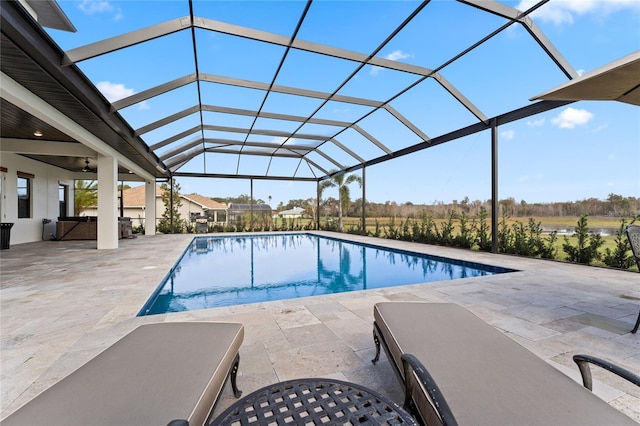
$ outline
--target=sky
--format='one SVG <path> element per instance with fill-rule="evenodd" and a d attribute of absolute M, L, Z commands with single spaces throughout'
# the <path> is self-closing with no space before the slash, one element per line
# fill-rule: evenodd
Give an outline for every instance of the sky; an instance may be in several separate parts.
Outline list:
<path fill-rule="evenodd" d="M 606 199 L 610 193 L 640 198 L 640 107 L 617 102 L 581 101 L 499 127 L 498 197 L 535 202 L 572 201 L 593 198 Z M 488 118 L 532 103 L 529 99 L 569 80 L 550 59 L 522 26 L 513 25 L 450 65 L 446 61 L 504 24 L 504 19 L 449 0 L 434 0 L 378 52 L 377 57 L 434 69 Z M 486 201 L 491 198 L 491 133 L 486 131 L 366 168 L 366 200 L 376 202 L 434 203 L 465 199 Z M 640 0 L 552 0 L 531 15 L 534 21 L 577 74 L 584 74 L 640 49 Z M 185 31 L 82 62 L 77 65 L 111 102 L 194 72 L 193 49 L 179 48 L 190 44 L 191 34 Z M 297 38 L 369 55 L 419 4 L 414 1 L 333 1 L 313 1 Z M 188 15 L 187 1 L 62 0 L 58 2 L 78 30 L 75 34 L 47 30 L 63 51 Z M 196 31 L 200 72 L 270 84 L 278 69 L 284 48 L 203 30 Z M 432 78 L 390 101 L 391 106 L 431 138 L 477 122 L 477 118 Z M 299 1 L 194 1 L 194 15 L 290 37 L 305 4 Z M 354 63 L 292 50 L 277 74 L 275 84 L 332 93 L 356 67 Z M 257 110 L 263 102 L 263 111 L 302 115 L 316 111 L 321 101 L 274 93 L 265 99 L 263 92 L 208 83 L 202 85 L 202 103 Z M 311 177 L 324 174 L 319 170 L 296 161 L 254 156 L 240 162 L 235 154 L 205 154 L 193 159 L 179 171 L 221 173 L 249 173 Z M 415 75 L 367 65 L 338 91 L 342 95 L 386 101 L 417 80 Z M 198 103 L 194 84 L 118 111 L 135 129 Z M 421 138 L 384 110 L 375 111 L 357 124 L 393 152 L 420 142 Z M 293 199 L 304 199 L 316 196 L 316 183 L 263 180 L 253 180 L 253 197 L 276 204 Z M 251 193 L 249 180 L 226 179 L 178 178 L 183 192 L 215 197 L 229 197 Z M 331 101 L 318 110 L 314 117 L 344 121 L 355 120 L 372 111 L 368 107 Z M 195 114 L 141 136 L 150 146 L 199 124 L 199 115 Z M 369 161 L 385 152 L 350 128 L 336 138 Z M 252 119 L 207 112 L 206 121 L 220 126 L 249 127 Z M 254 128 L 273 128 L 291 133 L 300 124 L 259 118 Z M 330 143 L 320 148 L 342 165 L 351 166 L 357 161 Z M 305 124 L 298 133 L 332 135 L 341 130 L 328 126 Z M 308 156 L 325 170 L 336 167 L 315 152 Z M 502 2 L 521 11 L 533 6 L 534 0 Z M 236 132 L 205 132 L 209 138 L 238 139 Z M 251 135 L 249 141 L 282 142 L 284 138 Z M 190 140 L 194 135 L 158 150 L 159 156 Z M 288 144 L 309 145 L 309 140 L 295 137 Z M 363 195 L 357 185 L 351 187 L 352 199 Z M 337 191 L 328 190 L 325 196 L 337 197 Z"/>

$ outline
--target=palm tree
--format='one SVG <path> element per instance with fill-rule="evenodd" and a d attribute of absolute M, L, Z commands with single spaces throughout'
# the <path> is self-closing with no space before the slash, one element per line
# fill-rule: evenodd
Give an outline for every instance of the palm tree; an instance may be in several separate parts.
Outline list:
<path fill-rule="evenodd" d="M 344 173 L 333 175 L 330 179 L 322 181 L 320 185 L 320 191 L 321 195 L 325 188 L 333 187 L 337 187 L 339 192 L 338 213 L 338 228 L 340 232 L 343 232 L 343 210 L 347 210 L 350 202 L 350 197 L 349 184 L 356 182 L 362 187 L 362 178 L 357 175 L 351 174 L 345 177 Z M 332 170 L 329 174 L 335 173 L 337 170 Z"/>
<path fill-rule="evenodd" d="M 86 208 L 97 206 L 97 181 L 93 180 L 76 180 L 74 187 L 75 191 L 74 198 L 74 214 L 77 216 L 81 214 Z"/>

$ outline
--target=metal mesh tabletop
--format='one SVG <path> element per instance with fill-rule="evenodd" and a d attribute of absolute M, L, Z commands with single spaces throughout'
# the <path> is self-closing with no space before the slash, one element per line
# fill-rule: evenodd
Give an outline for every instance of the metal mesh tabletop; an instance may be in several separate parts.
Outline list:
<path fill-rule="evenodd" d="M 412 417 L 398 405 L 373 391 L 355 384 L 336 380 L 322 379 L 296 379 L 270 385 L 254 392 L 238 401 L 213 420 L 210 426 L 225 425 L 237 426 L 244 425 L 374 425 L 418 425 Z"/>

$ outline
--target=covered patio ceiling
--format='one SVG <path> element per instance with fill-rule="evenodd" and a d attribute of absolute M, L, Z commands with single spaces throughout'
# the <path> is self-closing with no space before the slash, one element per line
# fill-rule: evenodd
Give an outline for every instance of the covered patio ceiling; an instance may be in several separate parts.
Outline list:
<path fill-rule="evenodd" d="M 128 25 L 109 25 L 86 33 L 87 24 L 70 21 L 53 6 L 45 12 L 59 19 L 37 20 L 53 29 L 42 30 L 19 2 L 2 1 L 2 73 L 66 114 L 154 177 L 179 176 L 318 181 L 336 173 L 353 171 L 571 103 L 567 100 L 528 101 L 533 93 L 524 93 L 509 83 L 515 68 L 522 72 L 522 61 L 540 62 L 560 83 L 579 76 L 528 15 L 549 1 L 543 0 L 523 12 L 501 2 L 473 0 L 453 2 L 272 2 L 244 3 L 247 13 L 239 13 L 233 2 L 183 0 L 157 3 L 156 11 L 127 20 Z M 80 149 L 78 155 L 51 155 L 46 143 L 74 143 L 78 140 L 2 96 L 3 150 L 9 145 L 13 151 L 63 168 L 80 171 L 88 155 Z M 524 29 L 518 52 L 500 48 L 515 26 Z M 117 97 L 104 92 L 105 70 L 110 80 L 132 89 Z M 407 53 L 400 48 L 407 39 L 423 38 L 425 52 Z M 367 34 L 349 33 L 349 22 L 367 20 Z M 483 33 L 467 31 L 460 27 L 468 19 L 482 21 Z M 470 57 L 483 56 L 483 69 L 472 68 Z M 46 142 L 33 137 L 33 127 L 44 130 Z M 455 117 L 453 127 L 442 126 L 443 116 Z"/>
<path fill-rule="evenodd" d="M 640 51 L 636 51 L 622 58 L 601 67 L 540 95 L 536 96 L 533 100 L 541 99 L 552 100 L 614 100 L 640 106 Z"/>

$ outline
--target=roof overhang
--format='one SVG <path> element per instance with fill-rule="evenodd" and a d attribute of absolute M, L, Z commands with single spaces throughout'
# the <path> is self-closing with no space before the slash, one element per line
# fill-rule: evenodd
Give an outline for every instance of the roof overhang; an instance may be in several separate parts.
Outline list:
<path fill-rule="evenodd" d="M 82 145 L 86 145 L 97 153 L 114 156 L 119 162 L 119 173 L 126 174 L 132 170 L 145 179 L 161 178 L 169 175 L 164 165 L 118 113 L 110 111 L 110 104 L 81 71 L 75 66 L 61 66 L 60 61 L 63 53 L 55 43 L 36 22 L 32 12 L 24 8 L 24 2 L 1 1 L 0 6 L 0 41 L 2 56 L 1 65 L 0 94 L 2 99 L 0 137 L 3 141 L 2 152 L 17 145 L 3 142 L 19 140 L 29 142 L 23 146 L 31 152 L 18 148 L 10 151 L 45 163 L 79 173 L 84 166 L 87 157 Z M 72 143 L 78 145 L 77 155 L 47 155 L 47 143 Z M 34 140 L 34 129 L 42 130 L 46 140 Z M 40 146 L 43 155 L 32 152 Z"/>
<path fill-rule="evenodd" d="M 540 95 L 531 98 L 531 100 L 568 100 L 572 101 L 585 100 L 614 100 L 640 106 L 640 50 L 626 56 L 568 82 Z"/>
<path fill-rule="evenodd" d="M 44 27 L 46 27 L 69 32 L 76 32 L 77 30 L 60 7 L 55 1 L 35 0 L 20 0 L 20 2 L 29 12 L 33 14 L 38 23 Z"/>

